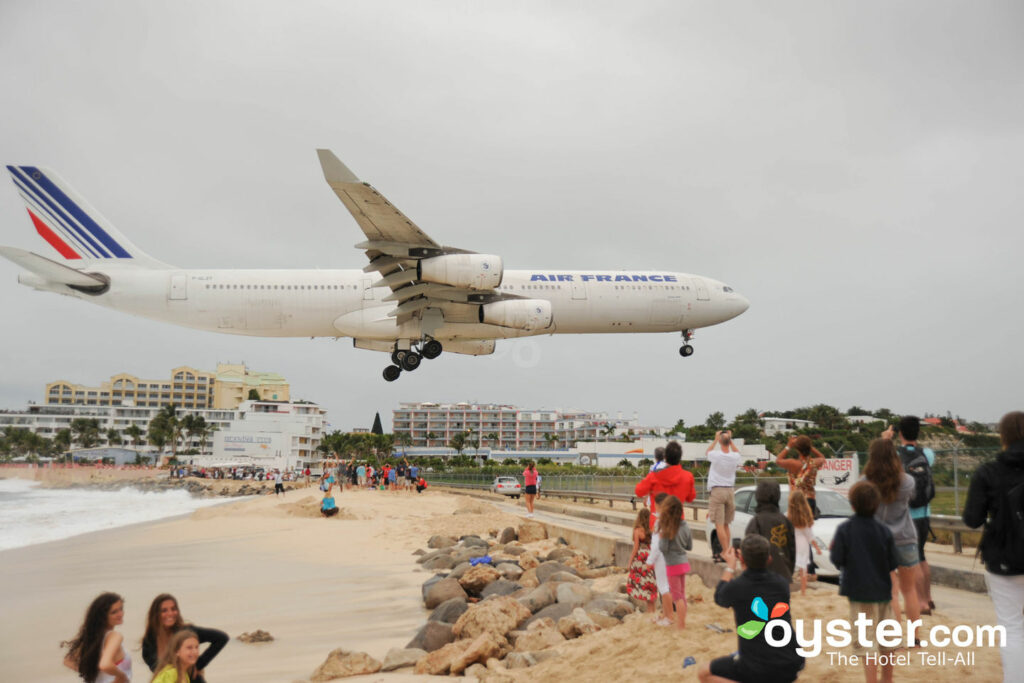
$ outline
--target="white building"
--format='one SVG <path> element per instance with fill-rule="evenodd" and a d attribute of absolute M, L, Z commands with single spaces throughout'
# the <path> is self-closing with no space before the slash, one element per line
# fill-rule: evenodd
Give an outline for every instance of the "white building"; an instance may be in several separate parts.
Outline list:
<path fill-rule="evenodd" d="M 883 418 L 881 418 L 869 415 L 850 415 L 845 419 L 852 424 L 867 424 L 875 422 L 884 422 Z"/>
<path fill-rule="evenodd" d="M 764 425 L 764 432 L 768 437 L 782 433 L 786 433 L 800 429 L 816 428 L 817 424 L 813 421 L 793 418 L 769 417 L 760 418 Z"/>
<path fill-rule="evenodd" d="M 250 465 L 283 470 L 318 466 L 322 456 L 317 449 L 323 438 L 327 413 L 316 404 L 303 402 L 246 401 L 239 406 L 239 416 L 227 428 L 214 433 L 213 455 L 197 459 L 195 463 L 209 466 Z"/>

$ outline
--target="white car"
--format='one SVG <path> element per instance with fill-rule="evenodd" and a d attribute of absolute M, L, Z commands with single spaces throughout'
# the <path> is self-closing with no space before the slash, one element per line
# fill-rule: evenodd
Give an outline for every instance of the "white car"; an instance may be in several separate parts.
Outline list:
<path fill-rule="evenodd" d="M 818 568 L 816 575 L 826 577 L 837 577 L 839 572 L 829 559 L 829 550 L 837 527 L 854 513 L 845 495 L 826 489 L 817 489 L 816 500 L 820 516 L 815 521 L 812 528 L 820 552 L 811 547 L 811 556 Z M 750 486 L 738 489 L 735 493 L 736 514 L 730 526 L 730 535 L 732 539 L 742 539 L 748 524 L 755 512 L 757 503 L 754 496 L 756 487 Z M 785 514 L 787 509 L 789 486 L 781 483 L 779 507 L 781 513 Z M 713 525 L 709 520 L 706 524 L 707 539 L 712 546 L 720 545 Z"/>
<path fill-rule="evenodd" d="M 507 496 L 511 496 L 518 499 L 522 493 L 521 485 L 515 477 L 500 476 L 495 478 L 491 490 L 495 493 L 500 493 Z"/>

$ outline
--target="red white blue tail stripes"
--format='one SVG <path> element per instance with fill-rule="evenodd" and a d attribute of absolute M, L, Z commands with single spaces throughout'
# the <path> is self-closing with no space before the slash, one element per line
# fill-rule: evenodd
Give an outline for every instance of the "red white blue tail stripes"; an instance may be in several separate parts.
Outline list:
<path fill-rule="evenodd" d="M 94 219 L 82 206 L 81 200 L 73 200 L 60 186 L 60 181 L 35 166 L 8 166 L 7 168 L 26 205 L 29 214 L 37 232 L 66 259 L 132 259 L 133 255 L 116 239 L 100 225 L 101 218 Z"/>

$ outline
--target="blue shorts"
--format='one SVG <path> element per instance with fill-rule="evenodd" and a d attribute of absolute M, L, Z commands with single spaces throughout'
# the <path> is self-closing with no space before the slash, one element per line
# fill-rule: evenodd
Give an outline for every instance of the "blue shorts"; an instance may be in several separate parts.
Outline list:
<path fill-rule="evenodd" d="M 895 549 L 898 567 L 912 567 L 917 565 L 920 560 L 917 542 L 912 543 L 897 545 Z"/>

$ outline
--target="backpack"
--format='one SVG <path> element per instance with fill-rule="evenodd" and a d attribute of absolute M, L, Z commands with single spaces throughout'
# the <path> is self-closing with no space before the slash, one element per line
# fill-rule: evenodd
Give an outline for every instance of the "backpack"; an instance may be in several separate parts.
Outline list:
<path fill-rule="evenodd" d="M 999 550 L 998 564 L 1004 572 L 1024 572 L 1024 482 L 1007 484 L 991 524 L 991 532 Z M 1011 482 L 1012 478 L 1006 477 Z"/>
<path fill-rule="evenodd" d="M 931 470 L 923 448 L 900 446 L 899 451 L 904 470 L 914 479 L 915 488 L 914 494 L 909 503 L 909 508 L 924 508 L 935 496 L 935 489 Z"/>

